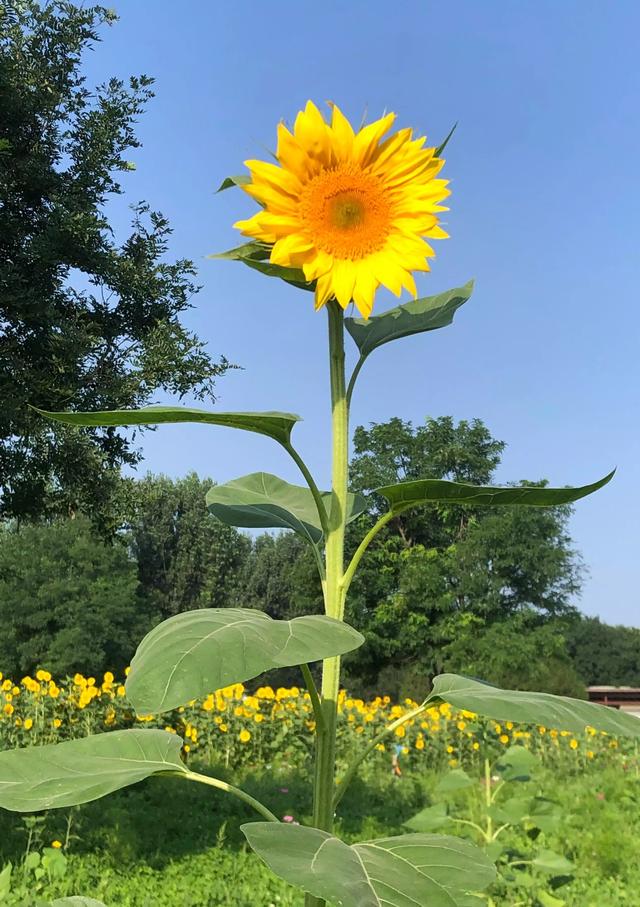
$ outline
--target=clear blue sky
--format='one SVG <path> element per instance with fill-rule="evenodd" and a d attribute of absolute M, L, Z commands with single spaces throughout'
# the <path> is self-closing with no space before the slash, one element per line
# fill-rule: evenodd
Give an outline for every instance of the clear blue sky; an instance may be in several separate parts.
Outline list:
<path fill-rule="evenodd" d="M 187 322 L 218 352 L 245 367 L 218 382 L 220 409 L 282 409 L 307 417 L 296 431 L 296 441 L 323 482 L 328 478 L 328 412 L 324 313 L 314 314 L 309 296 L 232 263 L 208 261 L 204 256 L 239 243 L 230 224 L 253 210 L 250 199 L 236 191 L 213 195 L 221 179 L 274 146 L 276 122 L 292 118 L 307 98 L 336 101 L 353 120 L 394 109 L 400 125 L 411 125 L 437 143 L 457 120 L 460 126 L 447 152 L 446 174 L 452 181 L 450 240 L 438 243 L 433 270 L 418 281 L 422 296 L 477 278 L 475 294 L 448 329 L 388 346 L 365 365 L 354 402 L 354 425 L 397 416 L 419 422 L 428 414 L 483 419 L 496 437 L 509 442 L 498 481 L 545 478 L 558 485 L 592 482 L 617 464 L 619 474 L 608 488 L 578 504 L 570 529 L 590 571 L 580 607 L 607 620 L 640 626 L 638 585 L 640 569 L 638 381 L 638 277 L 640 154 L 638 43 L 640 4 L 633 0 L 605 4 L 591 0 L 470 0 L 389 2 L 385 0 L 232 2 L 122 0 L 116 7 L 121 19 L 86 61 L 89 80 L 144 72 L 156 78 L 156 97 L 139 126 L 144 148 L 132 154 L 138 171 L 126 177 L 126 203 L 143 197 L 169 217 L 175 230 L 171 253 L 195 259 L 204 288 Z M 165 427 L 144 439 L 145 468 L 178 476 L 192 468 L 221 482 L 261 468 L 298 482 L 294 465 L 266 438 L 201 427 Z M 117 201 L 112 212 L 117 226 L 126 227 L 125 204 Z M 376 311 L 396 301 L 380 293 Z"/>

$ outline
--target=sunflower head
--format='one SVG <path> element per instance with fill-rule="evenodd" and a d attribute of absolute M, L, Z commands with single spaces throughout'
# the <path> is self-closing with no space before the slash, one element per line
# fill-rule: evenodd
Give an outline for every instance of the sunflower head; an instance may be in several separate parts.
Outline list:
<path fill-rule="evenodd" d="M 414 138 L 411 129 L 402 129 L 388 136 L 396 116 L 391 113 L 355 132 L 337 106 L 332 104 L 331 121 L 327 123 L 316 106 L 309 100 L 304 111 L 298 112 L 292 132 L 282 123 L 278 125 L 277 164 L 254 160 L 245 161 L 252 179 L 242 188 L 263 206 L 252 218 L 234 224 L 242 233 L 271 246 L 270 259 L 274 264 L 303 270 L 307 281 L 316 281 L 315 302 L 317 309 L 334 297 L 344 309 L 352 300 L 364 318 L 370 315 L 378 286 L 385 286 L 399 297 L 403 288 L 417 296 L 413 272 L 429 270 L 428 259 L 435 254 L 426 239 L 448 238 L 438 223 L 438 213 L 448 210 L 440 204 L 449 194 L 446 180 L 436 178 L 445 161 L 435 156 L 435 147 L 424 147 L 426 138 Z"/>

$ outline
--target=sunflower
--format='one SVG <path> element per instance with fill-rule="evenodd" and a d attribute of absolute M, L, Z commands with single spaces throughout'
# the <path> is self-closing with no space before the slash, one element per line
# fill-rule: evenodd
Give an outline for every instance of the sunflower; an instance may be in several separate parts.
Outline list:
<path fill-rule="evenodd" d="M 271 246 L 270 261 L 274 264 L 303 270 L 307 282 L 316 281 L 315 298 L 316 309 L 334 297 L 344 309 L 352 300 L 365 319 L 371 314 L 376 290 L 382 285 L 399 297 L 404 287 L 416 298 L 417 294 L 413 271 L 429 271 L 428 259 L 436 254 L 425 239 L 448 238 L 438 223 L 438 213 L 447 210 L 439 203 L 450 194 L 445 180 L 436 178 L 445 161 L 435 156 L 435 148 L 424 146 L 426 138 L 414 138 L 411 128 L 402 129 L 385 138 L 396 118 L 392 112 L 356 132 L 336 105 L 332 105 L 331 123 L 327 123 L 316 106 L 310 100 L 303 111 L 298 112 L 292 132 L 282 123 L 278 125 L 277 164 L 254 160 L 245 161 L 252 179 L 242 188 L 263 206 L 252 218 L 234 224 L 242 233 Z"/>

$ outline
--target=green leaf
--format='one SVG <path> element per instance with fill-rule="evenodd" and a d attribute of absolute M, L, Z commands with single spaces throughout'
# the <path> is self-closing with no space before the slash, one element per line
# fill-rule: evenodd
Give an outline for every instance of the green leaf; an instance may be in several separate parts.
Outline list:
<path fill-rule="evenodd" d="M 298 665 L 344 654 L 360 646 L 365 638 L 346 623 L 321 615 L 308 615 L 288 620 L 275 620 L 259 610 L 225 608 L 220 609 L 201 609 L 176 615 L 155 627 L 142 641 L 131 663 L 131 669 L 126 682 L 127 695 L 139 714 L 159 713 L 170 710 L 227 685 L 249 680 L 270 669 Z"/>
<path fill-rule="evenodd" d="M 299 288 L 311 291 L 315 291 L 315 281 L 307 282 L 304 272 L 300 269 L 281 266 L 270 262 L 271 247 L 262 243 L 252 241 L 224 252 L 211 254 L 207 258 L 238 261 L 268 276 L 276 277 Z"/>
<path fill-rule="evenodd" d="M 344 318 L 345 326 L 358 347 L 362 360 L 376 348 L 384 344 L 400 338 L 444 327 L 452 323 L 456 310 L 470 298 L 473 288 L 473 280 L 465 285 L 438 295 L 419 299 L 400 305 L 367 320 L 360 318 Z"/>
<path fill-rule="evenodd" d="M 438 782 L 435 788 L 435 792 L 440 794 L 457 792 L 461 790 L 466 789 L 474 785 L 475 781 L 462 769 L 454 769 L 442 777 Z"/>
<path fill-rule="evenodd" d="M 404 824 L 408 828 L 414 832 L 432 832 L 440 829 L 451 823 L 451 819 L 447 812 L 447 806 L 443 803 L 439 803 L 422 810 Z"/>
<path fill-rule="evenodd" d="M 457 127 L 458 123 L 456 122 L 451 129 L 447 136 L 441 144 L 437 148 L 435 152 L 435 157 L 441 157 L 445 149 L 453 135 Z"/>
<path fill-rule="evenodd" d="M 536 895 L 542 907 L 563 907 L 566 905 L 566 901 L 558 898 L 545 891 L 539 891 Z"/>
<path fill-rule="evenodd" d="M 525 797 L 523 798 L 512 798 L 500 804 L 494 804 L 486 810 L 488 815 L 495 821 L 501 824 L 506 823 L 510 825 L 518 825 L 529 815 L 531 807 L 531 797 Z"/>
<path fill-rule="evenodd" d="M 317 897 L 340 903 L 344 907 L 409 907 L 425 903 L 432 907 L 458 907 L 460 902 L 456 895 L 465 891 L 482 889 L 493 881 L 496 869 L 481 850 L 459 838 L 422 834 L 412 834 L 364 842 L 349 846 L 330 834 L 314 828 L 271 823 L 251 823 L 240 826 L 251 847 L 277 875 Z"/>
<path fill-rule="evenodd" d="M 497 770 L 505 781 L 526 781 L 530 779 L 533 769 L 539 767 L 540 763 L 538 758 L 534 753 L 522 746 L 518 745 L 513 745 L 501 754 L 496 765 Z"/>
<path fill-rule="evenodd" d="M 50 903 L 50 907 L 76 907 L 107 907 L 104 903 L 95 899 L 82 896 L 71 896 L 58 899 L 56 899 Z"/>
<path fill-rule="evenodd" d="M 603 478 L 594 483 L 580 487 L 552 488 L 536 486 L 509 486 L 505 487 L 477 486 L 467 483 L 452 482 L 438 479 L 424 479 L 380 487 L 374 490 L 388 500 L 392 512 L 400 512 L 410 507 L 439 502 L 488 506 L 518 505 L 535 506 L 555 506 L 574 502 L 600 489 L 612 479 L 615 469 Z"/>
<path fill-rule="evenodd" d="M 13 868 L 11 863 L 7 863 L 0 873 L 0 901 L 9 895 L 11 888 L 11 877 Z"/>
<path fill-rule="evenodd" d="M 282 444 L 289 444 L 292 427 L 301 419 L 298 415 L 282 412 L 245 412 L 219 413 L 199 409 L 169 406 L 154 406 L 133 410 L 122 410 L 87 412 L 50 412 L 33 407 L 41 415 L 67 424 L 86 427 L 117 426 L 132 426 L 148 424 L 180 423 L 184 422 L 205 423 L 244 430 L 268 436 Z"/>
<path fill-rule="evenodd" d="M 567 875 L 572 873 L 575 867 L 573 863 L 562 856 L 550 850 L 541 850 L 532 862 L 534 866 L 542 871 L 551 875 Z"/>
<path fill-rule="evenodd" d="M 237 175 L 226 177 L 216 191 L 218 193 L 234 187 L 242 188 L 242 187 L 251 183 L 251 176 L 244 174 Z"/>
<path fill-rule="evenodd" d="M 433 690 L 428 700 L 444 700 L 457 709 L 465 709 L 495 720 L 543 725 L 582 734 L 587 726 L 615 735 L 640 738 L 640 721 L 634 716 L 609 707 L 571 698 L 544 693 L 504 690 L 470 678 L 453 674 L 441 674 L 434 679 Z"/>
<path fill-rule="evenodd" d="M 179 737 L 161 730 L 130 729 L 99 734 L 88 737 L 40 747 L 30 747 L 0 752 L 0 807 L 17 812 L 28 812 L 77 805 L 97 799 L 111 792 L 138 782 L 154 774 L 170 771 L 187 771 L 179 757 L 182 741 Z"/>
<path fill-rule="evenodd" d="M 321 541 L 323 534 L 315 501 L 309 487 L 290 484 L 274 475 L 258 472 L 211 488 L 205 499 L 210 511 L 225 524 L 238 527 L 259 528 L 283 528 L 292 530 L 314 544 Z M 367 502 L 361 495 L 349 494 L 347 521 L 350 522 L 366 510 Z M 322 496 L 328 517 L 332 493 L 326 492 Z"/>

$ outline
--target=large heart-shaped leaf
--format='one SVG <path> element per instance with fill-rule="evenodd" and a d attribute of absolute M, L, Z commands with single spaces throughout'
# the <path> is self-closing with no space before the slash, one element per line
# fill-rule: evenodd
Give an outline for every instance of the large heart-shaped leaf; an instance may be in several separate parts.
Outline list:
<path fill-rule="evenodd" d="M 313 291 L 315 287 L 315 281 L 308 282 L 302 270 L 273 264 L 270 260 L 271 247 L 258 242 L 252 241 L 221 253 L 216 253 L 208 256 L 208 258 L 238 261 L 268 276 L 277 277 L 301 289 Z"/>
<path fill-rule="evenodd" d="M 415 334 L 442 328 L 452 323 L 456 310 L 470 298 L 473 288 L 473 280 L 465 285 L 438 295 L 419 299 L 400 305 L 367 320 L 360 318 L 345 318 L 345 326 L 359 348 L 361 360 L 365 358 L 376 348 L 391 341 Z"/>
<path fill-rule="evenodd" d="M 538 724 L 582 734 L 587 726 L 615 735 L 640 738 L 640 720 L 634 716 L 609 707 L 567 697 L 535 692 L 504 690 L 467 677 L 447 673 L 438 676 L 434 679 L 432 692 L 429 697 L 429 701 L 436 699 L 446 701 L 457 709 L 464 709 L 495 720 Z"/>
<path fill-rule="evenodd" d="M 554 488 L 535 486 L 509 486 L 505 487 L 477 486 L 467 483 L 452 482 L 438 479 L 424 479 L 380 487 L 374 490 L 387 499 L 393 512 L 399 512 L 411 507 L 437 502 L 490 506 L 515 505 L 540 506 L 555 506 L 573 502 L 598 490 L 608 483 L 614 475 L 615 470 L 593 484 L 578 487 Z"/>
<path fill-rule="evenodd" d="M 344 907 L 413 907 L 424 904 L 430 907 L 459 907 L 458 895 L 465 891 L 483 889 L 494 880 L 495 867 L 480 849 L 458 838 L 425 834 L 410 834 L 364 842 L 350 846 L 328 833 L 314 828 L 271 823 L 251 823 L 240 826 L 251 847 L 277 875 L 317 897 L 340 903 Z"/>
<path fill-rule="evenodd" d="M 322 615 L 309 615 L 288 620 L 275 620 L 259 610 L 225 608 L 196 610 L 176 615 L 157 626 L 143 639 L 131 663 L 131 669 L 126 682 L 127 694 L 139 714 L 157 713 L 170 710 L 227 685 L 249 680 L 270 669 L 298 665 L 344 654 L 360 646 L 364 641 L 363 636 L 345 623 Z"/>
<path fill-rule="evenodd" d="M 180 759 L 182 740 L 174 734 L 159 730 L 130 729 L 100 734 L 50 745 L 9 750 L 0 753 L 0 807 L 13 811 L 26 812 L 77 805 L 97 799 L 109 793 L 142 780 L 154 774 L 170 771 L 187 771 Z"/>
<path fill-rule="evenodd" d="M 217 425 L 244 430 L 268 436 L 283 444 L 288 444 L 293 426 L 301 418 L 295 414 L 280 412 L 244 412 L 222 413 L 190 408 L 167 406 L 153 406 L 134 410 L 122 410 L 87 412 L 51 412 L 35 408 L 43 416 L 68 424 L 87 427 L 116 426 L 191 422 Z"/>
<path fill-rule="evenodd" d="M 254 528 L 284 528 L 292 530 L 314 544 L 322 539 L 323 534 L 316 503 L 308 487 L 293 485 L 271 474 L 259 472 L 211 488 L 207 494 L 206 499 L 209 510 L 219 519 L 227 525 Z M 367 502 L 361 495 L 349 493 L 347 521 L 351 521 L 366 510 Z M 322 493 L 323 503 L 328 517 L 331 500 L 331 492 Z"/>

